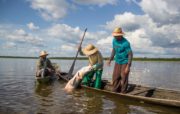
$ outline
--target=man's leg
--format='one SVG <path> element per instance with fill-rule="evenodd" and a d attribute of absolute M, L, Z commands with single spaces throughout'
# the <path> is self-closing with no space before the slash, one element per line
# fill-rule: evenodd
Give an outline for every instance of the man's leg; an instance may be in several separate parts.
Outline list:
<path fill-rule="evenodd" d="M 129 72 L 127 73 L 125 73 L 125 71 L 127 64 L 123 64 L 122 66 L 121 73 L 121 93 L 126 93 L 128 85 L 128 80 Z"/>
<path fill-rule="evenodd" d="M 54 76 L 55 71 L 49 68 L 46 68 L 45 72 L 46 70 L 46 75 L 49 76 Z"/>
<path fill-rule="evenodd" d="M 96 72 L 96 76 L 94 88 L 101 89 L 101 78 L 103 70 L 97 70 Z"/>
<path fill-rule="evenodd" d="M 114 68 L 112 82 L 113 80 L 113 86 L 112 91 L 115 92 L 120 92 L 121 90 L 121 80 L 120 82 L 121 78 L 121 75 L 120 77 L 121 71 L 121 65 L 116 63 L 115 62 Z"/>
<path fill-rule="evenodd" d="M 95 72 L 94 71 L 90 71 L 92 72 L 89 72 L 83 77 L 82 84 L 88 86 L 90 86 L 90 83 L 93 76 Z"/>
<path fill-rule="evenodd" d="M 40 69 L 36 71 L 36 77 L 41 77 L 42 69 Z"/>

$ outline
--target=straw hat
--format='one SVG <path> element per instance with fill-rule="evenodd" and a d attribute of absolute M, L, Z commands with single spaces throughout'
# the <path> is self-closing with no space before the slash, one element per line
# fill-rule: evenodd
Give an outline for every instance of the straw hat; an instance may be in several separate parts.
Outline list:
<path fill-rule="evenodd" d="M 118 27 L 119 28 L 115 28 L 112 34 L 114 36 L 123 36 L 124 35 L 124 31 L 123 33 L 122 28 Z"/>
<path fill-rule="evenodd" d="M 47 56 L 49 54 L 45 51 L 41 51 L 40 53 L 40 57 L 43 56 Z"/>
<path fill-rule="evenodd" d="M 82 51 L 84 54 L 88 56 L 93 54 L 97 52 L 98 50 L 94 45 L 90 44 L 88 44 Z"/>

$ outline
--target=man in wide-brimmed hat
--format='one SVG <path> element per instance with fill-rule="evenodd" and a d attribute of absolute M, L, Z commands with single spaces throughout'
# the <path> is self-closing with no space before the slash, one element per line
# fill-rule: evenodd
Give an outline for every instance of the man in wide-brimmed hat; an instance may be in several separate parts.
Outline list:
<path fill-rule="evenodd" d="M 53 66 L 52 66 L 51 62 L 47 57 L 48 53 L 45 51 L 41 51 L 39 57 L 40 57 L 38 61 L 37 62 L 37 67 L 36 76 L 38 77 L 51 76 L 53 74 L 54 70 Z"/>
<path fill-rule="evenodd" d="M 88 57 L 89 61 L 89 65 L 90 65 L 92 70 L 86 74 L 83 78 L 82 83 L 83 84 L 87 86 L 93 86 L 98 89 L 102 88 L 101 87 L 101 78 L 103 70 L 103 58 L 100 52 L 94 45 L 90 44 L 88 45 L 83 49 L 81 51 L 81 47 L 79 48 L 80 50 L 80 54 L 82 55 L 86 55 Z M 96 75 L 95 81 L 96 82 L 92 83 L 92 80 L 95 73 Z"/>
<path fill-rule="evenodd" d="M 112 34 L 114 38 L 113 39 L 113 47 L 110 59 L 108 60 L 107 64 L 110 65 L 112 60 L 114 59 L 115 60 L 115 64 L 114 68 L 112 82 L 113 80 L 113 87 L 112 91 L 117 92 L 125 93 L 127 92 L 128 82 L 128 78 L 130 70 L 131 63 L 132 61 L 132 57 L 133 55 L 129 41 L 125 38 L 124 37 L 124 33 L 121 28 L 117 27 L 119 28 L 115 28 Z"/>

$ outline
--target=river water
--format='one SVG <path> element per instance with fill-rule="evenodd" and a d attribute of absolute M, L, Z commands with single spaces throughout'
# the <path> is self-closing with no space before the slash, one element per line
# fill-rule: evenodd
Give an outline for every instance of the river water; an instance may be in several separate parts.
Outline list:
<path fill-rule="evenodd" d="M 36 59 L 11 59 L 1 58 L 0 61 L 0 114 L 180 114 L 180 109 L 143 103 L 139 102 L 131 101 L 127 99 L 121 99 L 115 96 L 108 95 L 90 90 L 82 89 L 77 90 L 72 94 L 67 94 L 63 89 L 66 84 L 62 81 L 55 81 L 48 85 L 41 85 L 37 86 L 35 82 L 34 74 L 35 74 Z M 131 68 L 130 79 L 130 83 L 139 84 L 154 87 L 163 88 L 176 90 L 180 91 L 180 71 L 179 73 L 180 66 L 180 62 L 156 62 L 134 61 Z M 62 71 L 68 71 L 72 63 L 72 60 L 54 60 L 53 58 L 52 62 L 60 65 Z M 111 67 L 104 66 L 103 78 L 111 81 L 113 67 L 113 63 Z M 87 65 L 87 60 L 78 60 L 76 63 L 75 71 L 82 67 Z"/>

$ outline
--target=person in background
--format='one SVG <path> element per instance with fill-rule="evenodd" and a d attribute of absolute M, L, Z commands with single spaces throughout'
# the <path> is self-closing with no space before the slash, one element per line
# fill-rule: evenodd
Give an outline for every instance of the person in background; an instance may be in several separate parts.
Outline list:
<path fill-rule="evenodd" d="M 83 49 L 82 50 L 80 46 L 79 48 L 80 52 L 80 55 L 86 55 L 88 57 L 89 61 L 89 66 L 93 67 L 91 68 L 92 70 L 86 74 L 85 75 L 83 78 L 82 83 L 84 85 L 89 86 L 93 86 L 91 85 L 92 83 L 94 74 L 96 74 L 96 76 L 94 84 L 93 83 L 94 88 L 100 89 L 101 87 L 101 78 L 103 70 L 103 58 L 100 52 L 94 45 L 90 44 L 89 44 Z"/>
<path fill-rule="evenodd" d="M 37 60 L 37 65 L 36 76 L 39 77 L 51 76 L 54 72 L 55 70 L 52 65 L 51 62 L 47 57 L 48 53 L 45 51 L 41 51 L 40 54 L 38 62 Z"/>
<path fill-rule="evenodd" d="M 126 93 L 127 91 L 128 83 L 128 79 L 131 65 L 132 61 L 133 53 L 131 49 L 131 47 L 129 41 L 123 36 L 124 34 L 121 28 L 115 28 L 112 34 L 114 38 L 113 39 L 113 48 L 112 50 L 110 59 L 107 61 L 107 65 L 110 66 L 112 60 L 114 59 L 115 61 L 114 69 L 113 74 L 112 80 L 113 84 L 113 88 L 112 90 L 113 92 L 117 92 Z"/>

